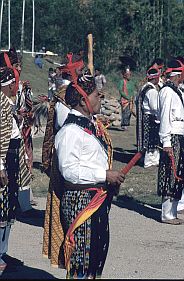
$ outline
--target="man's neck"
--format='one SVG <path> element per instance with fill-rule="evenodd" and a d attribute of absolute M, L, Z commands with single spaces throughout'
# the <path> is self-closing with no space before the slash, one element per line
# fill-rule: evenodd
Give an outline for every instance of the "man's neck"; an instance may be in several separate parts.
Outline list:
<path fill-rule="evenodd" d="M 87 112 L 84 110 L 83 109 L 81 106 L 76 106 L 74 109 L 78 111 L 83 115 L 89 119 L 91 119 L 91 116 L 89 112 Z"/>
<path fill-rule="evenodd" d="M 173 76 L 172 78 L 171 76 L 169 80 L 173 83 L 174 83 L 174 84 L 177 88 L 179 84 L 179 82 L 178 78 L 177 78 Z"/>

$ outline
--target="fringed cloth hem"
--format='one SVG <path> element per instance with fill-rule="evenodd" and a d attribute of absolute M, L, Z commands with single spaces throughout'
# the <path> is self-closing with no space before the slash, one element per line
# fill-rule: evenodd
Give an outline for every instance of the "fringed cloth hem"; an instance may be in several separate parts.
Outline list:
<path fill-rule="evenodd" d="M 69 274 L 70 268 L 70 259 L 73 252 L 75 248 L 74 233 L 75 229 L 81 225 L 83 223 L 90 217 L 91 217 L 93 213 L 97 211 L 104 201 L 107 195 L 106 191 L 102 190 L 104 189 L 102 189 L 90 188 L 85 190 L 94 190 L 97 192 L 90 202 L 77 216 L 73 222 L 70 226 L 66 235 L 64 245 L 64 250 L 65 264 L 67 271 L 67 275 Z"/>

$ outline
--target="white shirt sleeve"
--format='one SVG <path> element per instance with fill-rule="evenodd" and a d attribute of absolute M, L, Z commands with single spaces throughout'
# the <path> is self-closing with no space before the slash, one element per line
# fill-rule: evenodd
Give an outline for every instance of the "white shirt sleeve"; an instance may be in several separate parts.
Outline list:
<path fill-rule="evenodd" d="M 172 126 L 171 121 L 171 116 L 172 110 L 171 112 L 172 98 L 172 93 L 168 87 L 166 87 L 162 89 L 159 94 L 159 104 L 160 122 L 160 128 L 159 133 L 161 142 L 163 143 L 163 147 L 171 147 L 171 130 Z"/>
<path fill-rule="evenodd" d="M 65 180 L 75 183 L 82 184 L 86 183 L 93 184 L 104 182 L 106 181 L 107 159 L 105 154 L 102 150 L 101 146 L 93 136 L 88 134 L 79 128 L 75 125 L 71 125 L 62 128 L 57 134 L 55 140 L 55 146 L 58 158 L 59 169 Z"/>
<path fill-rule="evenodd" d="M 158 103 L 157 99 L 158 97 L 158 93 L 156 89 L 151 89 L 146 93 L 146 97 L 148 98 L 148 103 L 151 110 L 152 111 L 156 113 L 154 114 L 157 114 L 158 108 Z"/>
<path fill-rule="evenodd" d="M 104 75 L 102 75 L 102 81 L 104 85 L 106 83 L 106 79 Z"/>
<path fill-rule="evenodd" d="M 67 107 L 61 102 L 57 102 L 55 107 L 56 113 L 56 121 L 55 125 L 56 129 L 57 129 L 61 128 L 68 115 L 68 114 L 70 111 L 71 110 Z"/>

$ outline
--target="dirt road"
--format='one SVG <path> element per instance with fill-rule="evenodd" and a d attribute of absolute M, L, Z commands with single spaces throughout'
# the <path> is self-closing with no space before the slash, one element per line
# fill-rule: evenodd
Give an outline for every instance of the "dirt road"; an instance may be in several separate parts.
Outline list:
<path fill-rule="evenodd" d="M 183 239 L 184 225 L 168 225 L 160 223 L 160 200 L 156 195 L 156 176 L 157 168 L 152 168 L 148 170 L 143 169 L 140 165 L 135 166 L 127 176 L 126 181 L 122 187 L 119 198 L 114 200 L 110 214 L 110 247 L 102 278 L 113 279 L 184 279 L 184 243 Z M 10 238 L 8 254 L 24 261 L 24 266 L 18 267 L 16 272 L 6 272 L 2 275 L 1 279 L 61 279 L 65 278 L 65 270 L 51 268 L 48 260 L 43 258 L 41 251 L 42 247 L 43 225 L 45 205 L 46 200 L 45 196 L 48 184 L 48 180 L 39 170 L 41 138 L 37 137 L 34 141 L 35 145 L 35 175 L 36 177 L 33 190 L 35 195 L 42 195 L 42 197 L 35 197 L 39 204 L 35 209 L 33 217 L 25 218 L 18 221 L 13 226 Z M 129 129 L 129 132 L 121 132 L 112 128 L 110 131 L 114 145 L 114 167 L 122 167 L 132 156 L 135 151 L 135 120 L 132 120 L 132 125 Z M 42 184 L 42 192 L 39 191 Z M 183 214 L 178 217 L 184 218 Z"/>

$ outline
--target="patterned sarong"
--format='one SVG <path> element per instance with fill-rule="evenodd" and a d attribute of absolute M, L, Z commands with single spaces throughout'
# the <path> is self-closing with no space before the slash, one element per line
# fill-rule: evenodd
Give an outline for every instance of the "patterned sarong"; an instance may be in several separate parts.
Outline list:
<path fill-rule="evenodd" d="M 122 106 L 121 104 L 121 114 L 122 112 L 121 119 L 121 126 L 129 126 L 130 124 L 131 113 L 130 108 L 130 104 L 129 104 L 125 106 Z"/>
<path fill-rule="evenodd" d="M 63 223 L 62 218 L 60 214 L 61 199 L 64 192 L 64 182 L 58 169 L 57 164 L 57 156 L 55 150 L 54 151 L 52 161 L 51 169 L 51 173 L 47 198 L 44 227 L 43 244 L 43 248 L 42 250 L 43 256 L 49 258 L 51 262 L 51 266 L 56 267 L 65 268 L 64 261 L 64 255 L 62 245 L 63 247 L 64 238 Z"/>
<path fill-rule="evenodd" d="M 109 228 L 108 215 L 110 206 L 110 202 L 107 196 L 106 199 L 95 213 L 86 220 L 75 230 L 74 234 L 75 248 L 70 258 L 70 266 L 67 278 L 85 278 L 89 276 L 94 277 L 100 277 L 104 266 L 108 250 L 109 242 Z M 83 190 L 82 191 L 78 190 L 79 191 L 66 191 L 63 196 L 62 201 L 62 215 L 65 221 L 65 231 L 67 231 L 70 226 L 73 222 L 77 215 L 89 205 L 96 192 L 93 191 Z"/>
<path fill-rule="evenodd" d="M 6 169 L 8 176 L 8 184 L 0 195 L 0 227 L 3 227 L 9 224 L 9 223 L 13 223 L 16 217 L 16 213 L 18 206 L 19 208 L 18 199 L 18 191 L 20 184 L 24 184 L 21 186 L 27 185 L 30 181 L 30 174 L 27 168 L 24 163 L 24 153 L 23 155 L 21 154 L 25 152 L 24 151 L 22 147 L 22 142 L 24 142 L 20 139 L 15 139 L 17 140 L 12 139 L 10 142 L 6 157 Z"/>
<path fill-rule="evenodd" d="M 159 124 L 154 121 L 156 120 L 155 116 L 148 114 L 143 114 L 143 148 L 144 148 L 149 152 L 155 150 L 157 145 L 160 145 L 159 132 Z"/>
<path fill-rule="evenodd" d="M 158 174 L 158 195 L 170 198 L 181 199 L 182 191 L 184 187 L 184 181 L 179 181 L 175 179 L 173 170 L 171 166 L 171 161 L 167 153 L 161 150 L 160 156 L 160 160 Z M 172 135 L 171 139 L 172 147 L 174 152 L 175 168 L 176 166 L 177 175 L 184 179 L 184 136 L 180 135 Z"/>

